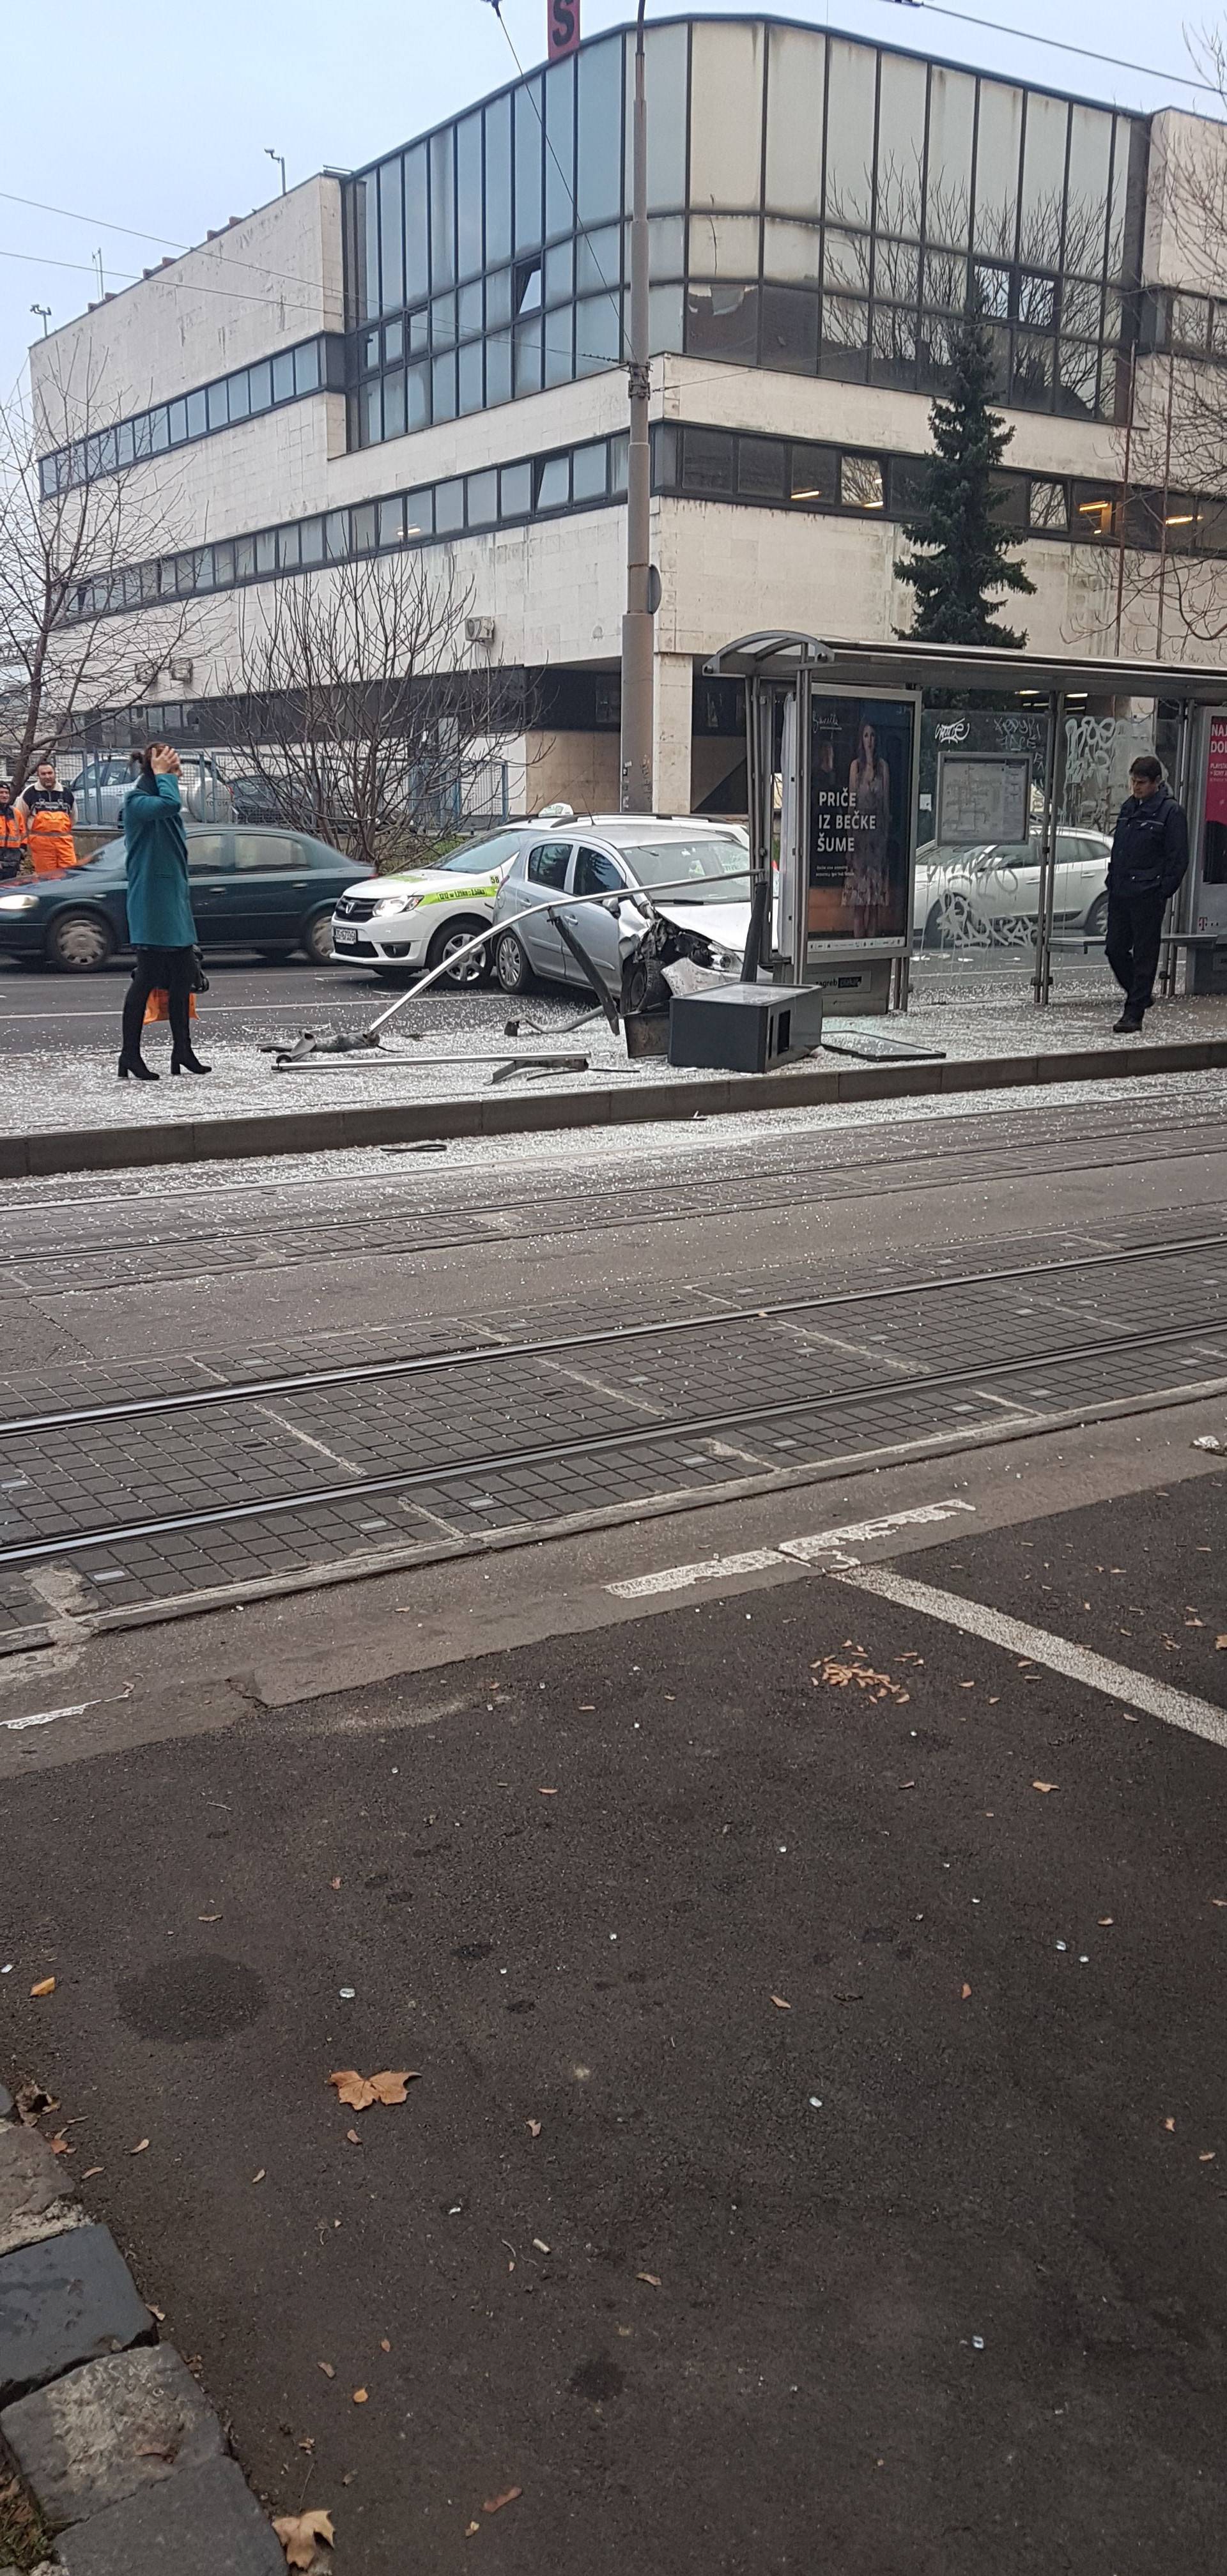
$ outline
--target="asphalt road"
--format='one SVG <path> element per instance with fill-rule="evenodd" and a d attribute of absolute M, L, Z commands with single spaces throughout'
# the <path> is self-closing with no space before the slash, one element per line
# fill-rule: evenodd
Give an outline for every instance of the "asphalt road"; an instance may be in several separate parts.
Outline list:
<path fill-rule="evenodd" d="M 920 1612 L 815 1575 L 301 1705 L 250 1712 L 228 1730 L 51 1768 L 8 1785 L 8 2064 L 58 2094 L 91 2214 L 107 2219 L 227 2416 L 242 2463 L 276 2505 L 333 2509 L 337 2576 L 446 2576 L 481 2562 L 523 2576 L 793 2576 L 1127 2576 L 1219 2576 L 1227 2492 L 1221 2433 L 1227 2366 L 1227 2140 L 1221 2072 L 1226 1751 Z M 1000 1609 L 1225 1708 L 1224 1478 L 1215 1475 L 909 1554 L 908 1576 Z M 328 2074 L 418 2068 L 403 2106 L 346 2110 Z"/>

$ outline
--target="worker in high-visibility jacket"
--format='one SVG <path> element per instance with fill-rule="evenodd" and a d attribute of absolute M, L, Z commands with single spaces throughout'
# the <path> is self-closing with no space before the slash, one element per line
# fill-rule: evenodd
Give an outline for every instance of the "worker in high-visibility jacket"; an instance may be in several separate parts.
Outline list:
<path fill-rule="evenodd" d="M 35 786 L 24 788 L 16 809 L 24 816 L 32 873 L 38 877 L 57 874 L 76 865 L 76 854 L 72 831 L 74 797 L 71 789 L 58 785 L 54 764 L 47 760 L 38 764 Z"/>
<path fill-rule="evenodd" d="M 0 782 L 0 878 L 11 879 L 18 875 L 27 852 L 27 828 L 23 816 L 15 809 L 13 784 L 6 780 Z"/>

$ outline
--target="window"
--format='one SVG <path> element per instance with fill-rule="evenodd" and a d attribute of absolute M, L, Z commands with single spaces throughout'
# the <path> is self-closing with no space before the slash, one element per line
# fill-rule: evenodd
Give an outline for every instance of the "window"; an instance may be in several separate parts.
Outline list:
<path fill-rule="evenodd" d="M 223 380 L 207 388 L 207 423 L 209 430 L 213 431 L 228 425 L 229 416 L 227 383 Z"/>
<path fill-rule="evenodd" d="M 438 535 L 462 532 L 464 525 L 464 481 L 458 478 L 438 485 L 435 494 L 435 525 Z"/>
<path fill-rule="evenodd" d="M 378 513 L 378 542 L 381 549 L 399 546 L 404 540 L 405 515 L 403 495 L 380 502 Z"/>
<path fill-rule="evenodd" d="M 262 412 L 272 405 L 271 362 L 266 359 L 251 366 L 248 371 L 249 399 L 250 409 L 253 415 Z"/>
<path fill-rule="evenodd" d="M 789 497 L 795 503 L 812 506 L 834 506 L 839 497 L 837 452 L 832 448 L 803 444 L 793 446 Z"/>
<path fill-rule="evenodd" d="M 784 501 L 788 454 L 784 442 L 747 436 L 740 439 L 738 446 L 737 489 L 742 497 L 777 502 Z"/>
<path fill-rule="evenodd" d="M 373 551 L 376 541 L 376 508 L 372 502 L 354 507 L 352 514 L 352 546 L 354 554 L 361 554 Z"/>
<path fill-rule="evenodd" d="M 703 355 L 744 366 L 753 366 L 757 360 L 757 332 L 759 292 L 755 285 L 692 286 L 687 296 L 685 340 L 687 354 Z"/>
<path fill-rule="evenodd" d="M 350 552 L 349 513 L 345 511 L 335 511 L 328 514 L 325 521 L 325 545 L 328 560 L 335 562 L 345 560 Z"/>
<path fill-rule="evenodd" d="M 686 428 L 682 435 L 683 454 L 682 487 L 685 491 L 699 494 L 725 495 L 733 492 L 735 441 L 732 433 Z"/>
<path fill-rule="evenodd" d="M 1114 520 L 1117 495 L 1114 487 L 1103 483 L 1075 482 L 1073 489 L 1074 503 L 1070 532 L 1080 540 L 1111 542 L 1114 534 Z"/>
<path fill-rule="evenodd" d="M 300 846 L 296 841 L 276 835 L 239 832 L 233 836 L 234 865 L 241 871 L 266 872 L 291 869 L 303 863 Z"/>
<path fill-rule="evenodd" d="M 540 512 L 565 506 L 570 498 L 570 461 L 566 454 L 541 461 L 535 469 L 534 508 Z"/>
<path fill-rule="evenodd" d="M 272 574 L 276 568 L 276 536 L 273 530 L 259 533 L 255 541 L 256 551 L 256 572 L 261 575 Z"/>
<path fill-rule="evenodd" d="M 1032 479 L 1029 486 L 1029 523 L 1033 530 L 1066 534 L 1069 528 L 1069 504 L 1067 486 L 1062 482 Z"/>
<path fill-rule="evenodd" d="M 819 301 L 816 295 L 782 286 L 765 285 L 762 292 L 762 363 L 764 367 L 810 375 L 816 373 L 819 336 Z"/>
<path fill-rule="evenodd" d="M 243 370 L 228 378 L 228 405 L 230 422 L 234 423 L 245 419 L 249 413 L 249 387 L 247 371 Z"/>
<path fill-rule="evenodd" d="M 294 360 L 292 351 L 283 351 L 274 356 L 272 363 L 272 390 L 274 404 L 294 398 Z"/>
<path fill-rule="evenodd" d="M 845 454 L 840 460 L 840 501 L 843 506 L 864 510 L 882 510 L 885 501 L 882 467 L 880 459 Z"/>
<path fill-rule="evenodd" d="M 428 487 L 409 493 L 405 500 L 406 527 L 405 531 L 407 540 L 428 537 L 433 534 L 435 525 L 433 491 Z"/>
<path fill-rule="evenodd" d="M 834 223 L 868 226 L 871 216 L 874 155 L 875 103 L 874 59 L 862 45 L 834 37 L 829 46 L 827 117 L 826 215 Z"/>
<path fill-rule="evenodd" d="M 301 561 L 301 533 L 298 524 L 282 527 L 278 533 L 277 552 L 279 569 L 283 571 L 298 569 Z"/>
<path fill-rule="evenodd" d="M 530 853 L 527 864 L 527 877 L 530 882 L 557 891 L 564 889 L 571 846 L 569 842 L 548 842 L 535 847 Z"/>
<path fill-rule="evenodd" d="M 474 528 L 492 524 L 498 517 L 498 476 L 496 470 L 492 469 L 468 476 L 467 505 L 469 527 Z"/>
<path fill-rule="evenodd" d="M 585 848 L 578 850 L 572 891 L 578 896 L 623 890 L 625 881 L 615 862 L 605 854 Z"/>
<path fill-rule="evenodd" d="M 606 497 L 608 470 L 608 450 L 604 441 L 595 445 L 577 449 L 572 458 L 572 498 L 577 503 L 587 500 L 602 500 Z"/>
<path fill-rule="evenodd" d="M 532 466 L 526 463 L 503 468 L 501 472 L 501 517 L 510 518 L 529 515 L 532 507 Z"/>

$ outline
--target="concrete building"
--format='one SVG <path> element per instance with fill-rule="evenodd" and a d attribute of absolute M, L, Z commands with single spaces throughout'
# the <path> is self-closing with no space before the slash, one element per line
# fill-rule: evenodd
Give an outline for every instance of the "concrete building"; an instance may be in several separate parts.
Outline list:
<path fill-rule="evenodd" d="M 1000 489 L 1037 595 L 1014 609 L 1034 648 L 1148 654 L 1156 645 L 1203 660 L 1162 580 L 1178 552 L 1210 567 L 1227 548 L 1227 502 L 1138 479 L 1179 347 L 1202 370 L 1227 365 L 1227 310 L 1172 217 L 1171 177 L 1187 148 L 1217 154 L 1223 131 L 1170 110 L 1140 116 L 779 19 L 659 21 L 649 32 L 654 557 L 661 574 L 655 693 L 656 804 L 665 811 L 734 799 L 741 752 L 735 691 L 702 678 L 703 659 L 730 636 L 770 624 L 865 640 L 907 630 L 912 606 L 893 569 L 970 268 L 994 335 L 1000 402 L 1014 433 Z M 138 709 L 100 718 L 97 739 L 164 729 L 204 744 L 240 668 L 239 606 L 272 582 L 322 580 L 340 556 L 410 547 L 449 551 L 482 628 L 465 650 L 535 674 L 541 718 L 530 797 L 615 806 L 619 785 L 617 653 L 624 595 L 628 90 L 634 38 L 617 31 L 510 87 L 362 172 L 317 176 L 33 346 L 35 397 L 88 380 L 106 394 L 108 427 L 43 457 L 45 492 L 87 473 L 127 470 L 164 494 L 176 546 L 107 585 L 108 613 L 170 593 L 192 601 L 191 647 L 144 684 Z"/>

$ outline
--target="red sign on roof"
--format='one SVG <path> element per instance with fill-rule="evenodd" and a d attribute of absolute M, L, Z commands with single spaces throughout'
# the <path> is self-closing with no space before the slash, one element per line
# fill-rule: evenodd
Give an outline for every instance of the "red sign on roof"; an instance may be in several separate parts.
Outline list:
<path fill-rule="evenodd" d="M 580 43 L 580 0 L 547 0 L 548 22 L 548 54 L 551 62 L 561 59 L 573 53 Z"/>

